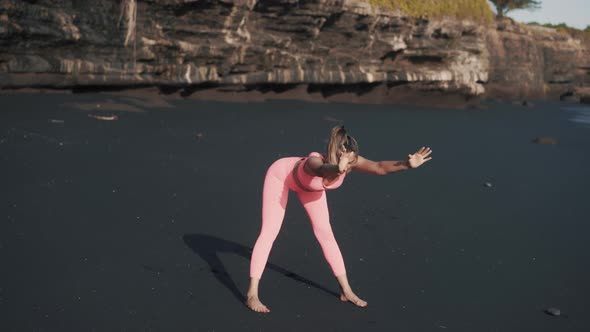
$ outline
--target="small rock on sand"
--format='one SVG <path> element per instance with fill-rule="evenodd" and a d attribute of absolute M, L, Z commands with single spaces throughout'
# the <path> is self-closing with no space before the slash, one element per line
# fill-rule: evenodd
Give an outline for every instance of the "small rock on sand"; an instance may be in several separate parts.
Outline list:
<path fill-rule="evenodd" d="M 88 114 L 89 117 L 100 120 L 107 121 L 113 121 L 118 119 L 118 116 L 116 115 L 104 115 Z"/>
<path fill-rule="evenodd" d="M 561 310 L 557 308 L 553 307 L 552 307 L 544 310 L 545 313 L 549 315 L 556 316 L 560 316 L 561 314 Z"/>
<path fill-rule="evenodd" d="M 557 140 L 555 138 L 551 137 L 537 137 L 532 140 L 533 143 L 540 144 L 549 145 L 553 145 L 557 144 Z"/>

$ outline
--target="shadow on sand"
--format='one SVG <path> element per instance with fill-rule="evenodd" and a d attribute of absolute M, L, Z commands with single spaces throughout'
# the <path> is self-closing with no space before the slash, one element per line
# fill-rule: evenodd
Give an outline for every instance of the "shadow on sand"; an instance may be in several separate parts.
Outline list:
<path fill-rule="evenodd" d="M 236 254 L 250 260 L 252 251 L 252 248 L 247 247 L 234 242 L 229 241 L 212 236 L 203 234 L 188 234 L 183 236 L 184 243 L 209 264 L 211 270 L 219 282 L 226 286 L 240 302 L 244 303 L 246 298 L 237 287 L 232 278 L 226 270 L 224 265 L 218 256 L 218 253 L 226 252 Z M 339 294 L 331 290 L 308 279 L 270 262 L 266 264 L 266 268 L 276 271 L 292 279 L 323 291 L 338 298 Z"/>

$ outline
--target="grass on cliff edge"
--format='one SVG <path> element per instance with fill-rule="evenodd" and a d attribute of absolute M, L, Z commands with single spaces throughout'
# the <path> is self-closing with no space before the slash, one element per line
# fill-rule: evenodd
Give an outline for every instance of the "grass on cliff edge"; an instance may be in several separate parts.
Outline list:
<path fill-rule="evenodd" d="M 554 29 L 557 31 L 568 34 L 574 38 L 580 39 L 586 44 L 590 45 L 590 24 L 584 30 L 578 29 L 571 27 L 564 23 L 556 24 L 544 23 L 546 24 L 541 24 L 537 22 L 529 22 L 528 25 L 540 26 Z"/>
<path fill-rule="evenodd" d="M 494 15 L 489 6 L 486 0 L 364 0 L 373 5 L 393 9 L 397 9 L 411 17 L 453 17 L 461 19 L 469 19 L 477 21 L 483 21 L 490 24 L 494 19 Z"/>

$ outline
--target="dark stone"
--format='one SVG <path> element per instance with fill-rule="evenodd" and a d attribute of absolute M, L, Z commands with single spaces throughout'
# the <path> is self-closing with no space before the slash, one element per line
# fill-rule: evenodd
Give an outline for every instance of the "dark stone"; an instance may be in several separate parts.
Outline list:
<path fill-rule="evenodd" d="M 545 313 L 552 316 L 560 316 L 561 314 L 561 310 L 557 308 L 552 307 L 544 310 Z"/>
<path fill-rule="evenodd" d="M 549 137 L 537 137 L 532 140 L 533 143 L 547 145 L 554 145 L 558 143 L 558 142 L 555 138 Z"/>

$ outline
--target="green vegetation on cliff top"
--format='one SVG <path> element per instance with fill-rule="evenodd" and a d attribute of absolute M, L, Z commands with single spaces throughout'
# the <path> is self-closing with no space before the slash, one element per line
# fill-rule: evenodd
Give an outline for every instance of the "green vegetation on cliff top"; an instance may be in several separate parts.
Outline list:
<path fill-rule="evenodd" d="M 568 34 L 574 38 L 580 39 L 586 43 L 590 44 L 590 24 L 584 30 L 578 29 L 571 27 L 564 23 L 556 24 L 544 23 L 546 24 L 541 24 L 537 22 L 531 22 L 527 25 L 540 26 L 554 29 L 557 31 Z"/>
<path fill-rule="evenodd" d="M 411 17 L 452 17 L 462 19 L 472 19 L 472 20 L 489 22 L 493 21 L 494 15 L 489 6 L 486 0 L 365 0 L 374 5 L 399 10 Z"/>

